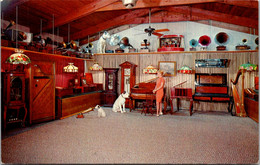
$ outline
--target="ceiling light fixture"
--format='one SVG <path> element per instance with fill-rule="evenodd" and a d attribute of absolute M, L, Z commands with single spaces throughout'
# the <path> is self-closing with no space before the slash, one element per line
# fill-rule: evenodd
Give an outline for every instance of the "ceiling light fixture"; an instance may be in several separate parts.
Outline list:
<path fill-rule="evenodd" d="M 137 0 L 122 0 L 124 6 L 128 9 L 129 9 L 133 8 L 136 4 Z"/>

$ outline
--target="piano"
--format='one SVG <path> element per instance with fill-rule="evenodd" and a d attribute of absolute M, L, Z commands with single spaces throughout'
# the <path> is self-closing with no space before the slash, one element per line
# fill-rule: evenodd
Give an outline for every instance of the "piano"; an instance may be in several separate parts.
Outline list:
<path fill-rule="evenodd" d="M 229 111 L 232 115 L 233 100 L 233 97 L 228 94 L 227 78 L 227 74 L 222 74 L 218 73 L 216 74 L 200 73 L 196 73 L 195 76 L 195 93 L 192 95 L 193 101 L 213 102 L 227 102 L 228 104 L 228 113 Z"/>
<path fill-rule="evenodd" d="M 130 94 L 129 98 L 130 98 L 129 104 L 130 112 L 133 110 L 135 110 L 136 104 L 137 101 L 142 100 L 151 100 L 151 99 L 155 101 L 156 99 L 156 94 L 153 93 L 153 89 L 155 88 L 156 84 L 156 79 L 158 78 L 154 78 L 154 79 L 149 80 L 145 82 L 142 82 L 138 84 L 134 85 L 135 86 L 130 89 Z M 163 98 L 164 108 L 164 113 L 166 112 L 167 104 L 166 97 Z"/>

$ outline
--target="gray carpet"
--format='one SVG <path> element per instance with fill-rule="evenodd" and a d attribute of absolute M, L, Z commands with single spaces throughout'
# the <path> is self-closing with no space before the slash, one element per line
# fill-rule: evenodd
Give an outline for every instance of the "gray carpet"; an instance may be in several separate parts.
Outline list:
<path fill-rule="evenodd" d="M 33 129 L 6 138 L 2 140 L 2 162 L 7 163 L 46 163 L 50 164 L 55 163 L 122 163 L 159 163 L 182 164 L 186 163 L 193 164 L 197 163 L 204 164 L 253 164 L 258 162 L 259 154 L 259 125 L 250 118 L 245 118 L 233 117 L 229 114 L 225 112 L 196 112 L 190 117 L 187 111 L 181 111 L 173 115 L 165 115 L 158 117 L 150 115 L 145 116 L 136 111 L 122 114 L 112 112 L 110 108 L 104 108 L 107 114 L 107 118 L 98 118 L 96 110 L 83 115 L 86 117 L 78 120 L 75 115 L 65 119 L 47 123 Z"/>

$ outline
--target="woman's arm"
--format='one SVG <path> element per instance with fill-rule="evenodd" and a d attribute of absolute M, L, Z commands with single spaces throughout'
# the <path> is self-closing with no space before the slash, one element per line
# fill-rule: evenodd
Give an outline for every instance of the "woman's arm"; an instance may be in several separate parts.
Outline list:
<path fill-rule="evenodd" d="M 155 89 L 153 90 L 153 94 L 154 93 L 160 89 L 163 88 L 165 81 L 166 80 L 162 81 L 160 86 L 156 89 L 156 86 Z"/>

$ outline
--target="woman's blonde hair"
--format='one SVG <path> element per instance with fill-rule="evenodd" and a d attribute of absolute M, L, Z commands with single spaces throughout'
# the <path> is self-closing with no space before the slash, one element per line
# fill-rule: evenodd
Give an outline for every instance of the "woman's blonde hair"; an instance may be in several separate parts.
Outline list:
<path fill-rule="evenodd" d="M 160 73 L 163 77 L 164 72 L 162 70 L 158 70 L 157 73 Z"/>

